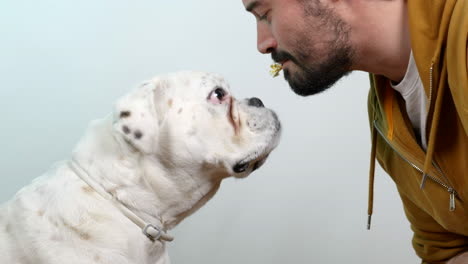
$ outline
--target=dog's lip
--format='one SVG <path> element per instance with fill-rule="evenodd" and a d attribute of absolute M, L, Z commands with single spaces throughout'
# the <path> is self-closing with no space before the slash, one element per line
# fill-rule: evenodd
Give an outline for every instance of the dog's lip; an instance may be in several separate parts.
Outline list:
<path fill-rule="evenodd" d="M 263 165 L 268 157 L 271 151 L 271 150 L 264 153 L 258 154 L 260 153 L 255 153 L 255 155 L 251 157 L 246 158 L 237 162 L 233 168 L 238 165 L 243 165 L 247 164 L 246 168 L 243 169 L 245 170 L 235 173 L 241 173 L 250 168 L 252 169 L 251 172 L 255 171 Z"/>
<path fill-rule="evenodd" d="M 238 111 L 236 106 L 235 105 L 235 99 L 232 97 L 231 96 L 229 103 L 228 119 L 233 126 L 235 134 L 238 134 L 240 127 L 240 119 Z"/>

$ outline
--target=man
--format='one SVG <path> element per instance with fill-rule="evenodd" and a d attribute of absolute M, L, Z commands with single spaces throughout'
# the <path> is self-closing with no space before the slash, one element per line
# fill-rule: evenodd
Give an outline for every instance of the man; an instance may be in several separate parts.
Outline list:
<path fill-rule="evenodd" d="M 369 199 L 369 226 L 372 209 L 374 164 L 376 159 L 395 182 L 404 205 L 405 212 L 414 232 L 413 247 L 423 263 L 468 263 L 468 157 L 468 55 L 467 51 L 468 29 L 468 0 L 247 0 L 243 0 L 244 7 L 255 16 L 257 21 L 257 48 L 262 53 L 271 55 L 274 61 L 282 64 L 284 75 L 294 92 L 304 96 L 316 94 L 330 87 L 339 79 L 354 70 L 369 71 L 371 86 L 368 103 L 372 142 Z"/>

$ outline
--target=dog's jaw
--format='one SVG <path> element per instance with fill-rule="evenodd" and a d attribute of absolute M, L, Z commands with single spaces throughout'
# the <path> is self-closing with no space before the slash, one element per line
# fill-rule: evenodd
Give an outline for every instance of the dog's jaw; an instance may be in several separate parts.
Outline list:
<path fill-rule="evenodd" d="M 158 210 L 163 221 L 164 227 L 169 230 L 173 228 L 184 219 L 196 211 L 214 196 L 219 188 L 222 178 L 216 176 L 208 177 L 205 175 L 201 176 L 200 171 L 191 171 L 183 169 L 173 169 L 169 174 L 168 172 L 156 175 L 155 171 L 160 171 L 160 166 L 152 160 L 148 159 L 143 159 L 141 163 L 145 169 L 144 177 L 153 190 L 159 202 L 159 206 Z"/>

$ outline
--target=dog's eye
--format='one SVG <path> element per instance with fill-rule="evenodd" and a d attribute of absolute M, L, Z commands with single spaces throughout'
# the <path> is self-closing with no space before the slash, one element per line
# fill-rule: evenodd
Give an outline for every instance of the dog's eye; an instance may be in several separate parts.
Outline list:
<path fill-rule="evenodd" d="M 211 91 L 208 97 L 208 99 L 210 102 L 220 104 L 227 100 L 229 98 L 228 94 L 224 89 L 220 87 L 216 87 L 213 91 Z"/>

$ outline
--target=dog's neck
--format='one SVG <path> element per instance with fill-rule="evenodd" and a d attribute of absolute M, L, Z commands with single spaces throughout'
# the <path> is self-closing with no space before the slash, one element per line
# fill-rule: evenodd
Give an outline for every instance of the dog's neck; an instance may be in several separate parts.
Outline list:
<path fill-rule="evenodd" d="M 206 203 L 216 192 L 219 188 L 221 179 L 216 177 L 209 178 L 198 175 L 196 169 L 192 171 L 182 168 L 165 168 L 156 156 L 144 155 L 132 147 L 114 132 L 110 118 L 96 121 L 91 125 L 84 137 L 78 144 L 74 152 L 75 159 L 88 174 L 91 179 L 137 215 L 149 223 L 161 224 L 163 229 L 170 229 Z"/>

